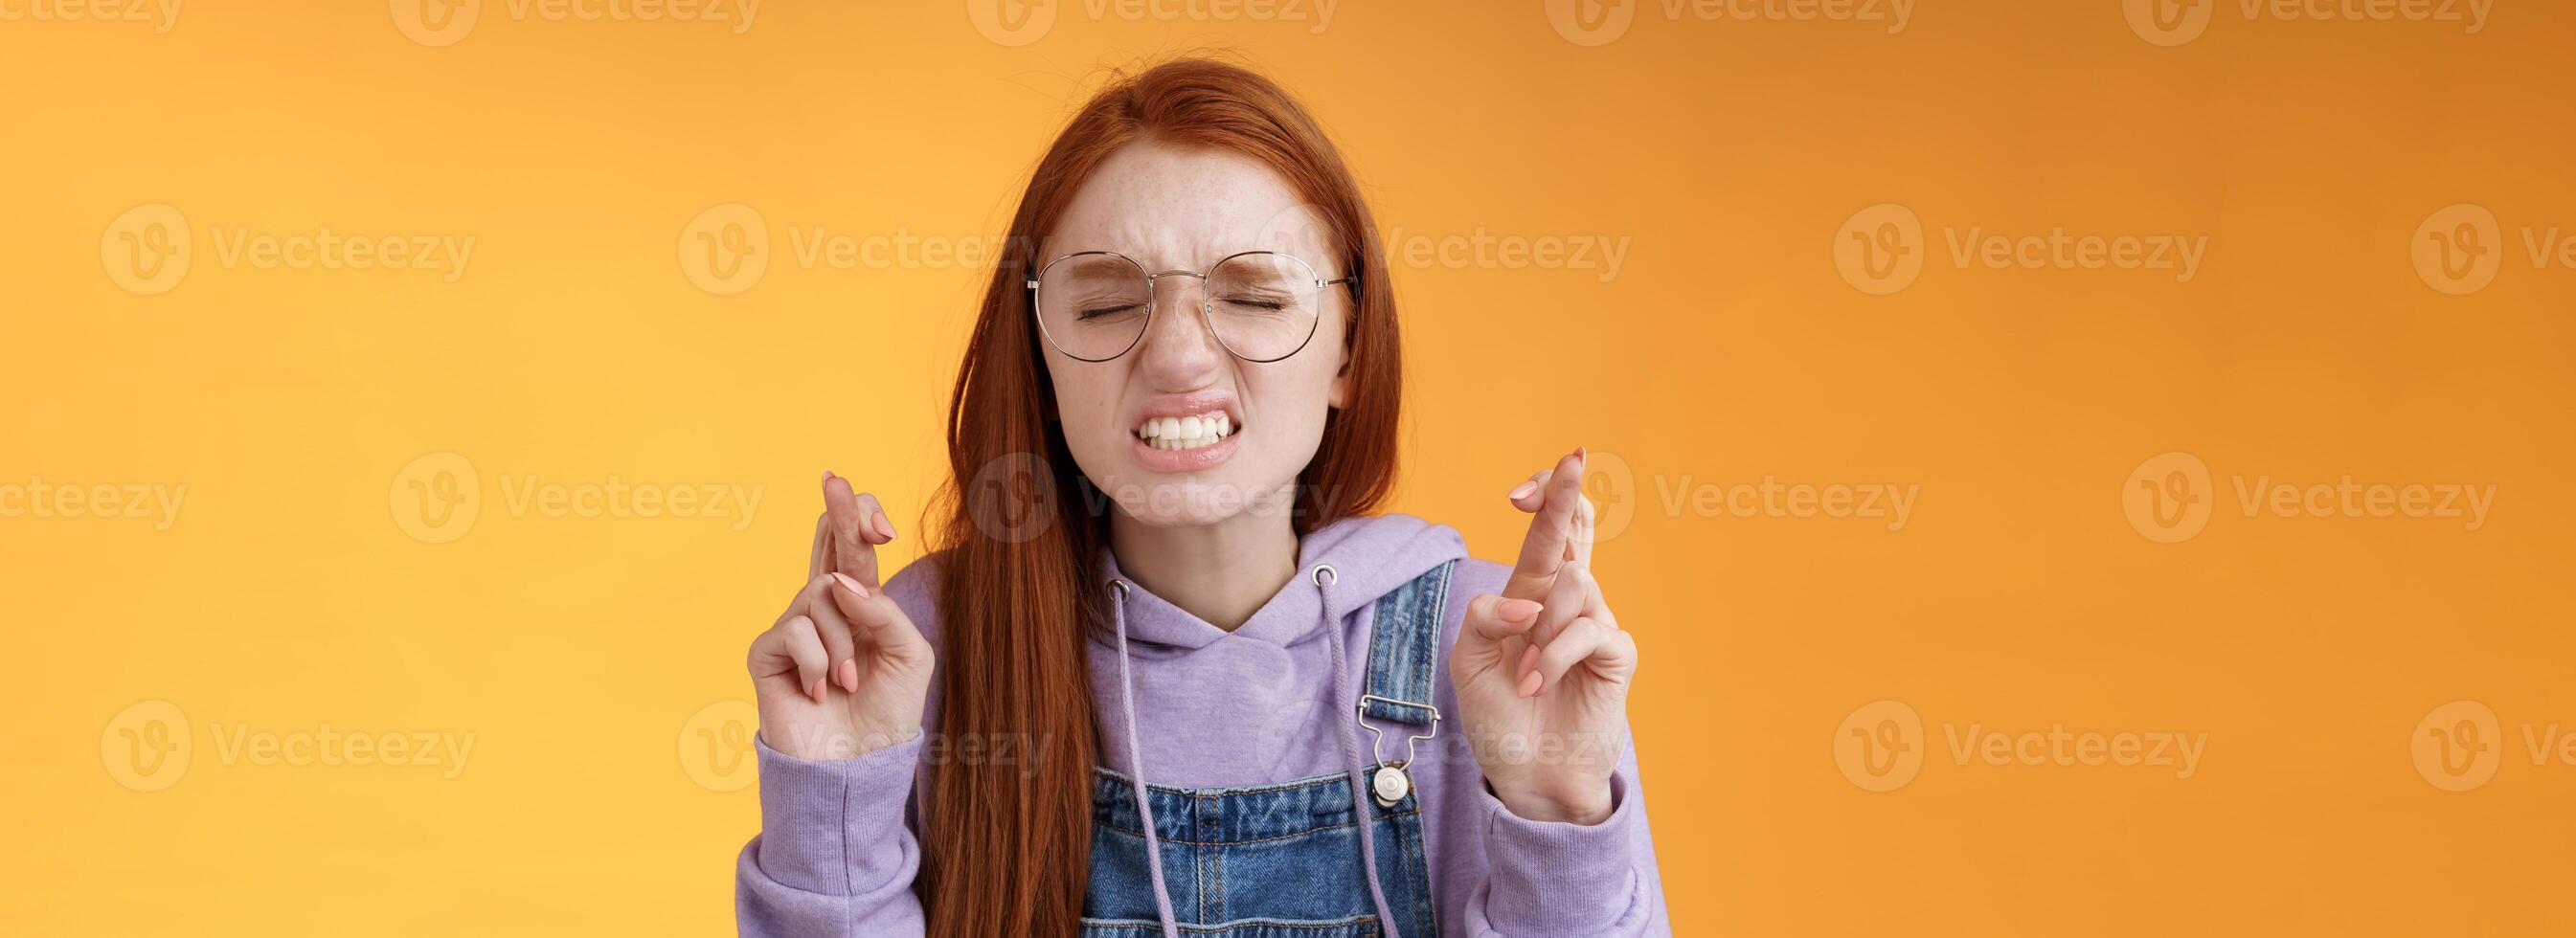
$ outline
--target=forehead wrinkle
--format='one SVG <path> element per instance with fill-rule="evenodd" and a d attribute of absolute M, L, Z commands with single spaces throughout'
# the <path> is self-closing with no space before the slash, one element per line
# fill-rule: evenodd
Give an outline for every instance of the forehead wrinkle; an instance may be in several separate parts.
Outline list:
<path fill-rule="evenodd" d="M 1122 253 L 1153 271 L 1180 269 L 1203 271 L 1221 258 L 1250 249 L 1285 249 L 1326 270 L 1334 266 L 1310 236 L 1314 222 L 1272 224 L 1280 215 L 1300 205 L 1288 186 L 1267 168 L 1245 157 L 1224 151 L 1141 145 L 1116 153 L 1084 184 L 1073 212 L 1087 229 L 1066 229 L 1050 248 L 1050 257 L 1091 249 Z M 1296 233 L 1292 246 L 1256 243 L 1263 229 L 1284 227 Z"/>

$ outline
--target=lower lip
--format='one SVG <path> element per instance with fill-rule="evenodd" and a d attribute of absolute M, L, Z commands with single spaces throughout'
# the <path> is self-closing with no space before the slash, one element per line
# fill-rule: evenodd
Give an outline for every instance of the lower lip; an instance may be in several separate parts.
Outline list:
<path fill-rule="evenodd" d="M 1237 431 L 1214 444 L 1189 450 L 1161 450 L 1148 445 L 1143 438 L 1131 436 L 1131 446 L 1138 462 L 1147 470 L 1160 473 L 1184 473 L 1209 469 L 1227 460 L 1236 450 L 1241 431 Z"/>

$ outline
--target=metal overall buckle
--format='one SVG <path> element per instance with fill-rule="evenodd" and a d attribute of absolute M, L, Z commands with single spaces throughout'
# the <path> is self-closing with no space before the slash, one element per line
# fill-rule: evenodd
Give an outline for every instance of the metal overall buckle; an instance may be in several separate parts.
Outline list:
<path fill-rule="evenodd" d="M 1410 794 L 1412 786 L 1406 770 L 1415 758 L 1415 743 L 1436 738 L 1441 715 L 1436 706 L 1405 701 L 1373 694 L 1364 694 L 1355 708 L 1360 726 L 1372 734 L 1370 757 L 1376 759 L 1384 733 L 1367 721 L 1366 703 L 1373 700 L 1399 706 L 1418 707 L 1431 711 L 1430 733 L 1407 736 L 1405 759 L 1392 763 L 1380 761 L 1371 783 L 1375 799 L 1381 807 L 1392 808 Z"/>

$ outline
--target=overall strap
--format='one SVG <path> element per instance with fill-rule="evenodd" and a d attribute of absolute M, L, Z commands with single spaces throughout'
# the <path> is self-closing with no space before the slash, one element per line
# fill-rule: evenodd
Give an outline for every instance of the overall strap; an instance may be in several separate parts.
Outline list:
<path fill-rule="evenodd" d="M 1458 561 L 1450 560 L 1381 597 L 1375 604 L 1362 712 L 1368 718 L 1422 727 L 1436 724 L 1440 715 L 1434 703 L 1439 644 L 1450 574 Z"/>

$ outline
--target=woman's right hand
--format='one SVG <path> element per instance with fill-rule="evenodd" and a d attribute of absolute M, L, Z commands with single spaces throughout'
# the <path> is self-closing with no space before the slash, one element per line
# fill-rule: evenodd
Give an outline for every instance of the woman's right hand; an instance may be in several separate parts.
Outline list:
<path fill-rule="evenodd" d="M 782 754 L 808 761 L 844 759 L 913 739 L 918 735 L 935 661 L 931 646 L 895 602 L 881 591 L 875 547 L 893 540 L 896 532 L 872 495 L 854 492 L 847 481 L 827 472 L 823 481 L 825 512 L 818 520 L 807 582 L 774 624 L 752 642 L 747 663 L 754 685 L 762 740 Z"/>

